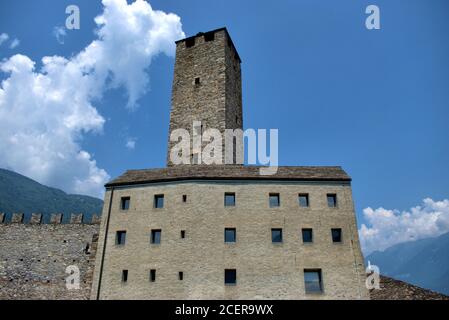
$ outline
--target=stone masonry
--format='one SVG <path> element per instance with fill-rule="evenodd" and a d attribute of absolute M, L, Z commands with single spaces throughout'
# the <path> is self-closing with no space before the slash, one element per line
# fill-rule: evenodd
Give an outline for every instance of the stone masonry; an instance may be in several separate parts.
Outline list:
<path fill-rule="evenodd" d="M 52 224 L 41 224 L 42 214 L 33 214 L 29 224 L 22 224 L 23 214 L 14 214 L 11 221 L 7 223 L 2 222 L 4 215 L 0 213 L 0 300 L 33 299 L 67 299 L 82 300 L 89 299 L 98 237 L 99 220 L 96 216 L 92 222 L 82 223 L 82 215 L 73 215 L 70 224 L 60 224 L 62 215 L 52 215 Z M 65 271 L 68 265 L 78 266 L 80 273 L 80 290 L 67 290 L 65 279 L 70 275 Z"/>

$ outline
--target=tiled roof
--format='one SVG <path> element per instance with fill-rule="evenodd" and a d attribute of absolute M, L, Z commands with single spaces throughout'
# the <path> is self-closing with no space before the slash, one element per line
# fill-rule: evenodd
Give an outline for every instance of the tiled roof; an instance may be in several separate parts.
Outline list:
<path fill-rule="evenodd" d="M 136 170 L 128 170 L 122 175 L 106 184 L 106 187 L 141 184 L 147 183 L 158 182 L 186 180 L 279 180 L 302 181 L 351 181 L 350 177 L 341 167 L 335 166 L 324 166 L 320 167 L 312 166 L 303 167 L 295 166 L 287 166 L 279 167 L 277 173 L 273 175 L 260 175 L 259 166 L 223 165 L 183 165 L 164 168 Z"/>

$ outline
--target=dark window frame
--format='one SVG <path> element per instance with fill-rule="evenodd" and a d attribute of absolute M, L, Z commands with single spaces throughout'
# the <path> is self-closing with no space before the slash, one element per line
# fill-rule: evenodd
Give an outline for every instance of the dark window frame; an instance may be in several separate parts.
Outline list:
<path fill-rule="evenodd" d="M 224 206 L 227 207 L 235 207 L 236 205 L 236 196 L 235 192 L 225 192 L 224 197 Z M 232 201 L 229 205 L 227 201 L 228 197 L 232 197 Z"/>
<path fill-rule="evenodd" d="M 178 279 L 179 281 L 183 281 L 184 277 L 184 273 L 181 271 L 179 272 L 178 273 Z"/>
<path fill-rule="evenodd" d="M 342 243 L 343 241 L 343 239 L 342 228 L 332 228 L 331 230 L 331 234 L 332 242 L 335 243 Z M 338 233 L 336 236 L 335 232 L 339 232 Z"/>
<path fill-rule="evenodd" d="M 129 196 L 123 196 L 125 197 L 121 197 L 120 204 L 120 210 L 123 211 L 128 211 L 130 207 L 130 203 L 131 197 Z"/>
<path fill-rule="evenodd" d="M 300 207 L 303 208 L 308 208 L 310 207 L 310 203 L 309 194 L 307 193 L 302 193 L 298 194 L 298 202 Z M 301 200 L 301 198 L 305 198 L 306 204 L 307 205 L 302 205 Z"/>
<path fill-rule="evenodd" d="M 272 228 L 271 231 L 271 239 L 272 243 L 276 244 L 277 243 L 283 243 L 283 232 L 282 228 Z M 276 238 L 274 234 L 274 232 L 279 232 L 280 237 L 280 241 L 276 241 L 275 242 Z"/>
<path fill-rule="evenodd" d="M 181 239 L 185 239 L 186 235 L 186 231 L 185 230 L 181 230 Z"/>
<path fill-rule="evenodd" d="M 237 270 L 235 269 L 225 269 L 224 274 L 224 284 L 227 286 L 233 286 L 237 285 Z"/>
<path fill-rule="evenodd" d="M 116 237 L 115 244 L 118 246 L 122 246 L 126 244 L 126 237 L 127 233 L 126 230 L 118 230 L 120 231 L 116 231 Z"/>
<path fill-rule="evenodd" d="M 302 228 L 301 232 L 302 234 L 302 239 L 303 243 L 313 243 L 313 229 L 311 228 Z M 308 237 L 306 237 L 308 231 L 309 233 L 310 231 L 310 238 Z"/>
<path fill-rule="evenodd" d="M 165 198 L 164 194 L 156 194 L 154 195 L 154 199 L 153 208 L 156 209 L 163 209 L 165 204 Z M 159 203 L 159 200 L 163 201 L 161 202 L 163 203 Z"/>
<path fill-rule="evenodd" d="M 280 193 L 269 193 L 269 207 L 272 208 L 277 208 L 281 206 L 280 199 Z M 277 200 L 277 205 L 272 203 L 272 198 L 278 199 Z"/>
<path fill-rule="evenodd" d="M 157 245 L 161 244 L 162 230 L 160 229 L 152 229 L 151 232 L 151 236 L 150 243 L 156 245 Z M 158 233 L 158 238 L 157 236 Z M 159 242 L 156 242 L 157 241 Z"/>
<path fill-rule="evenodd" d="M 323 278 L 322 271 L 321 269 L 304 269 L 304 281 L 305 293 L 308 294 L 323 294 L 324 292 Z M 307 277 L 306 274 L 313 274 L 317 274 L 318 278 L 318 289 L 315 282 L 307 281 Z"/>
<path fill-rule="evenodd" d="M 150 272 L 150 282 L 156 282 L 156 269 L 151 269 Z"/>
<path fill-rule="evenodd" d="M 338 203 L 337 194 L 335 193 L 330 193 L 328 194 L 327 195 L 327 204 L 329 208 L 336 208 L 338 207 Z M 331 205 L 330 201 L 328 200 L 333 199 L 333 205 Z"/>
<path fill-rule="evenodd" d="M 122 270 L 122 275 L 121 282 L 123 283 L 127 283 L 128 281 L 128 270 Z"/>
<path fill-rule="evenodd" d="M 236 243 L 236 228 L 225 228 L 224 233 L 224 242 L 227 243 Z M 233 232 L 233 241 L 228 241 L 227 235 L 228 233 L 227 234 L 228 230 L 229 232 Z"/>

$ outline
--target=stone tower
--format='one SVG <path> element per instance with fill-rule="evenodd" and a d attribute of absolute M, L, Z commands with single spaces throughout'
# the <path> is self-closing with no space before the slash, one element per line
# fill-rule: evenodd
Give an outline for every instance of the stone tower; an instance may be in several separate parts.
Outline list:
<path fill-rule="evenodd" d="M 203 132 L 209 128 L 214 128 L 223 133 L 225 129 L 239 129 L 243 128 L 242 109 L 241 60 L 225 27 L 204 33 L 199 33 L 195 36 L 184 39 L 176 42 L 176 57 L 172 93 L 172 101 L 167 159 L 167 166 L 175 165 L 170 161 L 170 150 L 177 142 L 170 141 L 171 134 L 174 130 L 182 128 L 188 130 L 192 138 L 194 129 L 196 133 Z M 194 149 L 191 154 L 191 163 L 196 163 L 197 159 Z M 193 121 L 200 121 L 202 126 L 192 128 Z"/>

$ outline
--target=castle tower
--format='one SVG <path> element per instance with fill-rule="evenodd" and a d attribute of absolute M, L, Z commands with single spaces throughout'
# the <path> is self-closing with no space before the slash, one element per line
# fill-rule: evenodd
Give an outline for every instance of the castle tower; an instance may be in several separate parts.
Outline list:
<path fill-rule="evenodd" d="M 168 141 L 167 166 L 175 165 L 170 161 L 170 151 L 177 142 L 170 141 L 170 136 L 174 130 L 182 128 L 188 130 L 192 139 L 194 128 L 197 134 L 211 128 L 218 129 L 223 134 L 225 129 L 243 129 L 242 110 L 241 61 L 226 28 L 222 28 L 204 33 L 199 33 L 195 36 L 180 40 L 176 42 L 176 57 L 172 93 L 172 104 L 170 118 L 170 127 Z M 191 154 L 191 163 L 196 164 L 198 159 L 194 149 Z M 193 121 L 200 121 L 202 127 L 192 128 Z"/>

